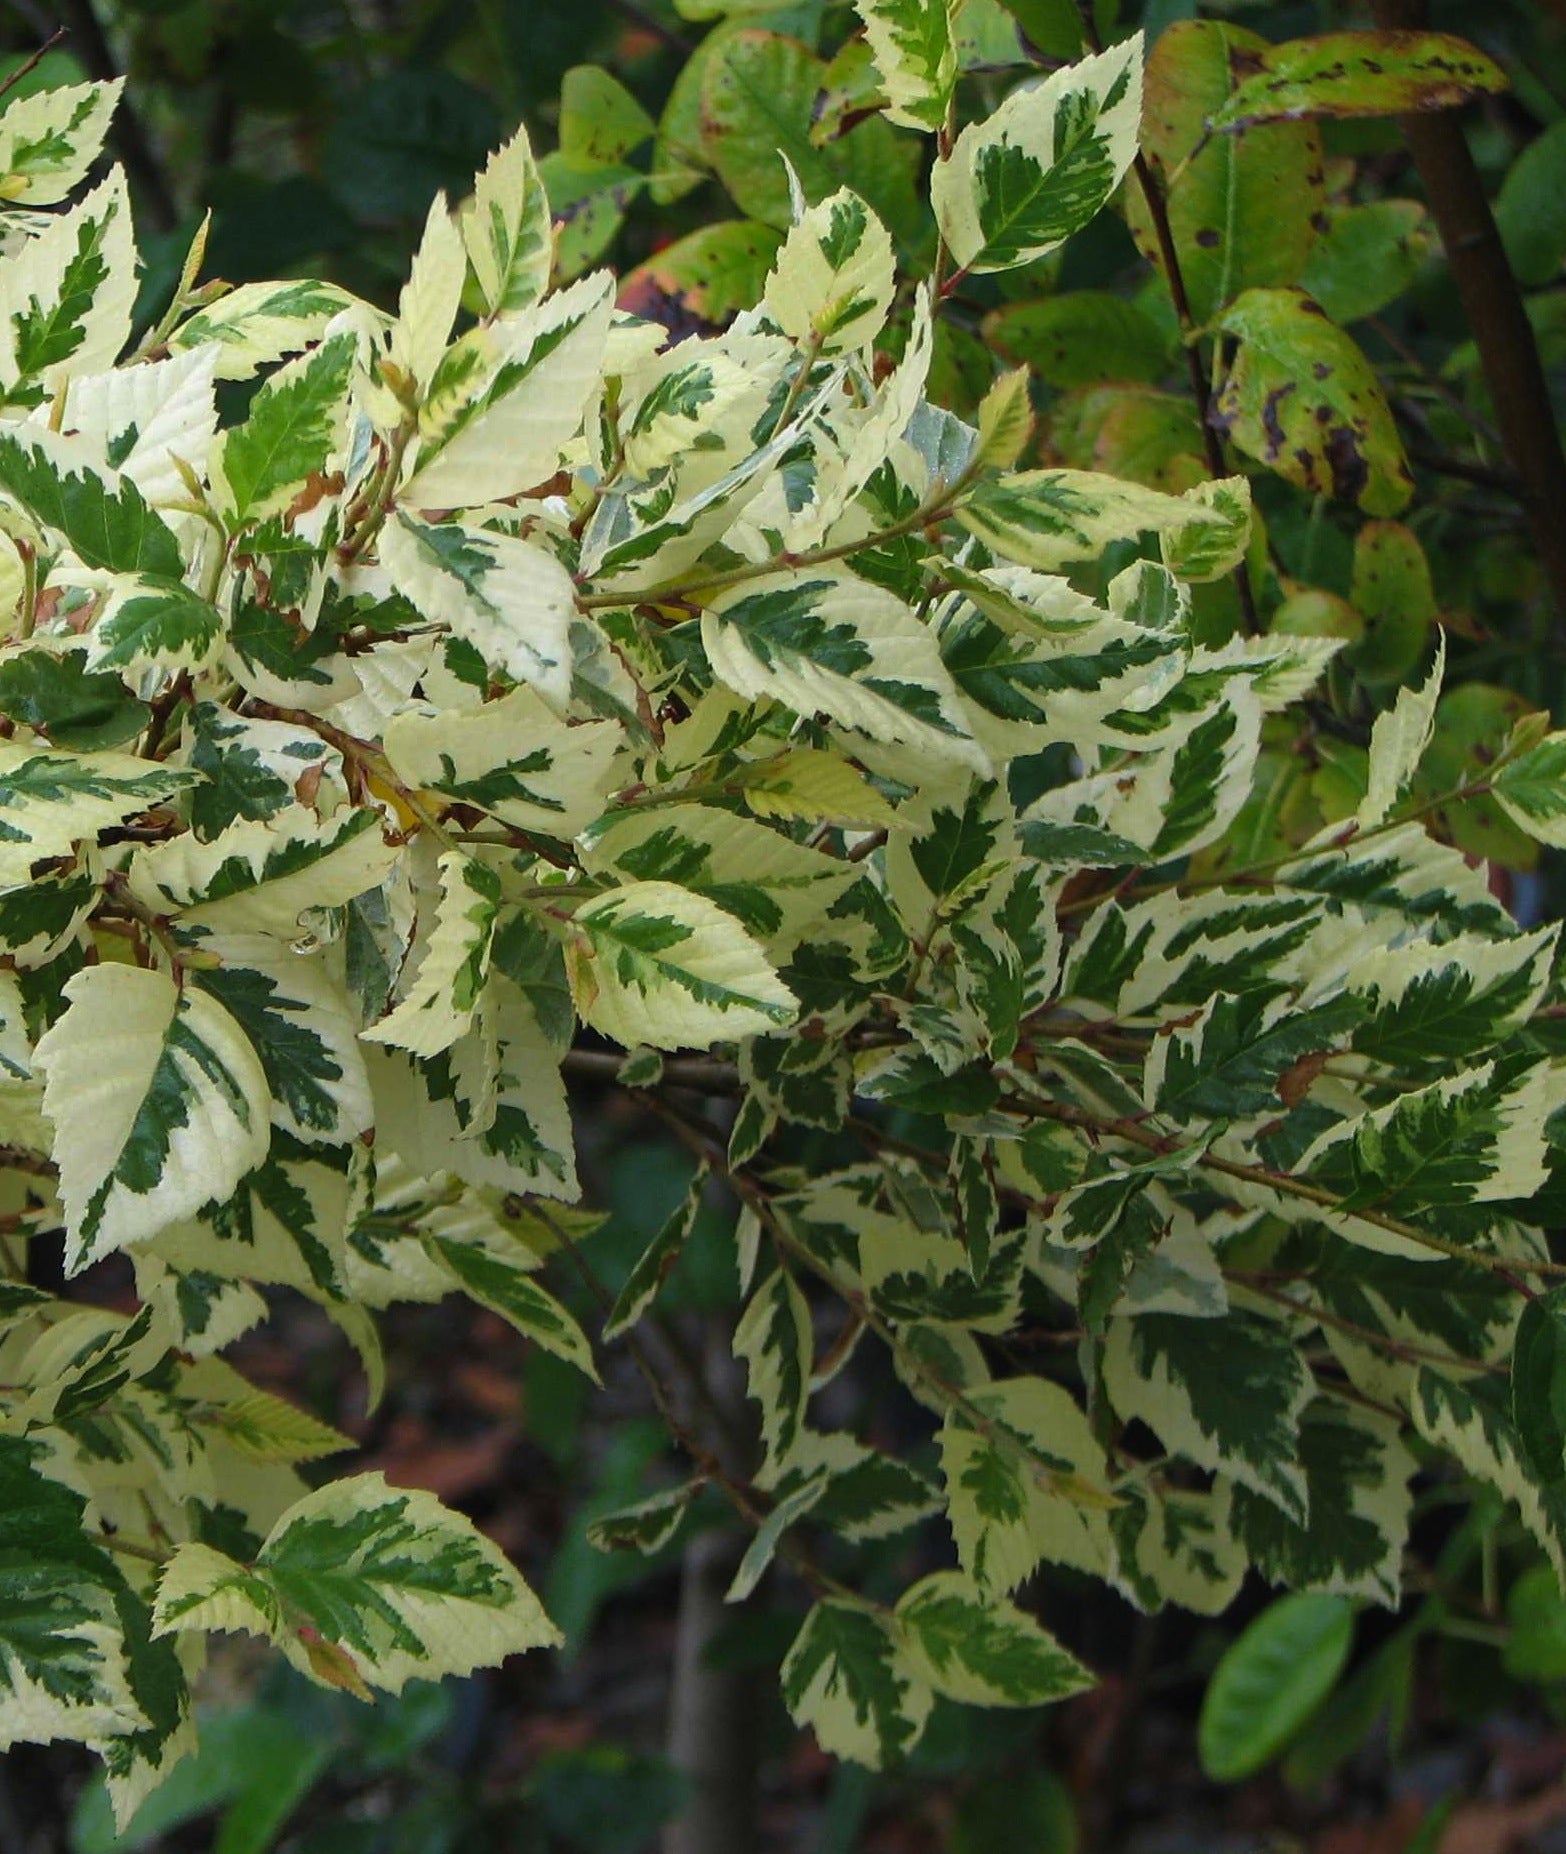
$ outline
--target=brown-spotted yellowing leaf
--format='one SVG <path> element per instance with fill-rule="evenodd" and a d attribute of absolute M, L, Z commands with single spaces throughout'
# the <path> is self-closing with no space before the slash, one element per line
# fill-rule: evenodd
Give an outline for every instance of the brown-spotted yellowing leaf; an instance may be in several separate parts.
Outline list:
<path fill-rule="evenodd" d="M 1204 324 L 1246 288 L 1298 283 L 1312 251 L 1326 199 L 1321 132 L 1313 122 L 1269 122 L 1220 139 L 1209 135 L 1208 122 L 1226 108 L 1242 77 L 1270 48 L 1261 36 L 1227 22 L 1188 20 L 1170 25 L 1151 46 L 1145 70 L 1142 148 L 1165 188 L 1172 231 L 1192 312 Z M 1139 187 L 1128 185 L 1122 196 L 1128 224 L 1144 257 L 1163 270 L 1160 241 Z"/>
<path fill-rule="evenodd" d="M 1498 65 L 1463 39 L 1441 32 L 1345 31 L 1270 46 L 1235 67 L 1239 81 L 1229 97 L 1208 119 L 1211 129 L 1228 133 L 1258 124 L 1314 117 L 1371 117 L 1453 108 L 1477 95 L 1505 90 L 1509 81 Z"/>
<path fill-rule="evenodd" d="M 1211 411 L 1212 421 L 1243 451 L 1302 489 L 1354 504 L 1372 516 L 1392 516 L 1403 510 L 1412 495 L 1413 483 L 1393 415 L 1374 372 L 1353 339 L 1332 323 L 1314 301 L 1299 289 L 1253 289 L 1241 295 L 1219 319 L 1218 328 L 1239 340 L 1238 350 Z"/>
<path fill-rule="evenodd" d="M 618 296 L 619 306 L 627 312 L 663 325 L 676 340 L 722 327 L 739 311 L 757 303 L 782 240 L 777 230 L 753 220 L 723 220 L 695 230 L 661 250 L 623 278 Z"/>

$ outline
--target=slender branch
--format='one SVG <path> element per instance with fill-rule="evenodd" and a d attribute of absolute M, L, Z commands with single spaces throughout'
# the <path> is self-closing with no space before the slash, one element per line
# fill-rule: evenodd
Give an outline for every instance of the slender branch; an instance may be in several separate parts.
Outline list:
<path fill-rule="evenodd" d="M 1367 317 L 1367 324 L 1375 333 L 1412 371 L 1426 390 L 1445 405 L 1477 436 L 1499 448 L 1504 448 L 1500 434 L 1492 423 L 1466 404 L 1462 397 L 1436 373 L 1429 368 L 1416 350 L 1382 317 Z"/>
<path fill-rule="evenodd" d="M 1417 444 L 1412 444 L 1407 448 L 1411 461 L 1435 474 L 1515 497 L 1519 494 L 1519 482 L 1514 474 Z"/>
<path fill-rule="evenodd" d="M 720 1489 L 740 1517 L 754 1528 L 763 1525 L 774 1504 L 771 1496 L 730 1472 L 716 1453 L 693 1434 L 675 1407 L 673 1399 L 658 1370 L 635 1332 L 627 1332 L 622 1337 L 657 1413 L 676 1444 L 706 1479 Z M 569 1231 L 541 1201 L 534 1208 L 568 1256 L 587 1289 L 607 1317 L 613 1306 L 612 1297 Z M 779 1541 L 778 1552 L 818 1592 L 862 1605 L 864 1600 L 820 1568 L 806 1551 L 786 1536 Z M 708 1389 L 698 1373 L 692 1373 L 692 1386 L 706 1401 Z M 710 1411 L 720 1428 L 727 1427 L 720 1412 Z"/>
<path fill-rule="evenodd" d="M 967 472 L 949 487 L 942 486 L 938 495 L 911 514 L 869 536 L 795 553 L 785 553 L 761 562 L 752 562 L 701 578 L 639 592 L 579 593 L 576 602 L 583 611 L 676 602 L 777 572 L 831 563 L 894 539 L 917 532 L 948 517 L 970 480 Z"/>
<path fill-rule="evenodd" d="M 662 1076 L 665 1083 L 711 1094 L 732 1095 L 740 1091 L 739 1071 L 734 1064 L 708 1058 L 674 1058 L 664 1062 Z M 566 1075 L 615 1082 L 625 1062 L 625 1056 L 615 1051 L 572 1049 L 563 1058 L 563 1068 Z"/>
<path fill-rule="evenodd" d="M 0 96 L 6 95 L 22 83 L 38 66 L 46 55 L 59 44 L 66 35 L 64 27 L 57 27 L 26 60 L 8 73 L 0 84 Z"/>
<path fill-rule="evenodd" d="M 853 1315 L 882 1341 L 942 1404 L 999 1451 L 1018 1457 L 1044 1485 L 1056 1488 L 1069 1500 L 1091 1492 L 1094 1503 L 1107 1507 L 1119 1504 L 1114 1496 L 1069 1473 L 1062 1475 L 1058 1461 L 1029 1446 L 1018 1433 L 997 1421 L 920 1356 L 898 1346 L 896 1333 L 857 1289 L 840 1281 L 820 1258 L 798 1240 L 777 1212 L 768 1191 L 744 1172 L 730 1166 L 725 1155 L 701 1128 L 695 1127 L 665 1101 L 649 1095 L 647 1104 L 694 1155 L 704 1160 L 759 1217 L 778 1245 L 844 1301 Z"/>
<path fill-rule="evenodd" d="M 1369 1207 L 1356 1206 L 1345 1212 L 1410 1243 L 1487 1270 L 1503 1278 L 1526 1298 L 1534 1298 L 1533 1291 L 1519 1278 L 1524 1274 L 1566 1277 L 1566 1265 L 1551 1261 L 1498 1257 L 1437 1236 L 1417 1226 Z M 1152 1153 L 1168 1155 L 1178 1143 L 1133 1120 L 1102 1116 L 1065 1102 L 1007 1097 L 1002 1104 L 1015 1112 L 1051 1120 L 1102 1136 L 1114 1137 Z M 1229 1160 L 1206 1151 L 1193 1161 L 1201 1168 L 1333 1211 L 1343 1209 L 1338 1194 L 1290 1174 Z"/>
<path fill-rule="evenodd" d="M 172 1554 L 172 1549 L 161 1550 L 152 1545 L 120 1533 L 104 1531 L 100 1534 L 98 1542 L 110 1551 L 158 1566 L 164 1565 Z"/>
<path fill-rule="evenodd" d="M 402 420 L 391 435 L 373 492 L 361 516 L 338 549 L 338 559 L 343 567 L 350 566 L 360 557 L 379 530 L 395 495 L 404 457 L 417 428 L 416 415 L 411 414 Z"/>
<path fill-rule="evenodd" d="M 393 794 L 419 827 L 425 829 L 446 850 L 460 850 L 460 845 L 441 820 L 419 794 L 411 789 L 400 779 L 382 751 L 320 717 L 255 699 L 250 708 L 258 715 L 308 727 L 340 751 L 345 759 Z"/>
<path fill-rule="evenodd" d="M 1454 281 L 1477 346 L 1504 447 L 1521 483 L 1521 499 L 1533 544 L 1550 589 L 1556 636 L 1566 635 L 1566 461 L 1535 336 L 1459 118 L 1449 110 L 1403 116 L 1400 125 L 1424 187 Z M 1375 20 L 1382 29 L 1423 28 L 1428 22 L 1428 0 L 1372 0 Z"/>
<path fill-rule="evenodd" d="M 1267 1282 L 1264 1277 L 1240 1271 L 1227 1271 L 1227 1278 L 1277 1305 L 1295 1310 L 1313 1320 L 1408 1363 L 1431 1363 L 1445 1368 L 1487 1373 L 1504 1369 L 1500 1365 L 1452 1354 L 1399 1339 L 1336 1314 L 1314 1303 L 1300 1303 L 1285 1291 Z"/>

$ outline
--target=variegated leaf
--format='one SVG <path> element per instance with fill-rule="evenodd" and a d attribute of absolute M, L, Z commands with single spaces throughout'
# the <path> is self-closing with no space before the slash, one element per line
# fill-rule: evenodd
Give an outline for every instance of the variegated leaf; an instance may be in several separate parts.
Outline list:
<path fill-rule="evenodd" d="M 430 524 L 400 514 L 381 531 L 379 558 L 399 590 L 422 615 L 473 646 L 487 664 L 515 680 L 532 684 L 561 707 L 570 699 L 572 658 L 568 627 L 575 608 L 575 590 L 570 577 L 550 553 L 534 543 L 452 523 Z"/>
<path fill-rule="evenodd" d="M 247 283 L 227 292 L 182 321 L 169 338 L 169 347 L 176 353 L 195 351 L 211 344 L 217 348 L 216 373 L 221 380 L 247 380 L 264 367 L 319 342 L 334 318 L 354 304 L 354 298 L 335 284 L 306 279 Z"/>
<path fill-rule="evenodd" d="M 135 294 L 135 257 L 127 183 L 123 170 L 116 166 L 92 192 L 71 208 L 46 220 L 44 228 L 8 260 L 0 290 L 0 392 L 10 406 L 30 407 L 39 404 L 71 374 L 96 373 L 113 365 L 129 337 Z"/>
<path fill-rule="evenodd" d="M 1133 539 L 1147 530 L 1162 534 L 1225 524 L 1220 513 L 1115 477 L 1081 470 L 1047 469 L 984 480 L 966 495 L 956 511 L 960 523 L 1002 558 L 1051 573 L 1068 563 L 1098 557 L 1110 542 Z"/>
<path fill-rule="evenodd" d="M 131 1597 L 108 1555 L 84 1536 L 82 1496 L 42 1473 L 35 1445 L 12 1435 L 0 1437 L 0 1699 L 0 1748 L 23 1742 L 45 1743 L 62 1737 L 101 1742 L 136 1733 L 150 1724 L 135 1694 L 126 1647 L 124 1609 Z"/>
<path fill-rule="evenodd" d="M 785 1661 L 782 1672 L 783 1696 L 796 1723 L 812 1727 L 824 1751 L 877 1769 L 903 1756 L 920 1738 L 933 1700 L 933 1691 L 915 1669 L 889 1619 L 869 1607 L 824 1599 L 811 1610 Z"/>
<path fill-rule="evenodd" d="M 0 740 L 0 889 L 24 885 L 35 862 L 68 854 L 76 844 L 141 813 L 155 809 L 197 782 L 195 775 L 125 754 L 106 752 L 77 754 Z"/>
<path fill-rule="evenodd" d="M 1408 788 L 1434 732 L 1436 707 L 1441 693 L 1445 666 L 1445 637 L 1439 639 L 1436 659 L 1421 687 L 1401 689 L 1391 710 L 1377 717 L 1372 732 L 1366 794 L 1355 819 L 1361 829 L 1382 825 Z"/>
<path fill-rule="evenodd" d="M 1419 1366 L 1407 1403 L 1416 1429 L 1426 1441 L 1452 1455 L 1467 1473 L 1511 1502 L 1560 1577 L 1566 1578 L 1566 1482 L 1541 1480 L 1529 1464 L 1527 1452 L 1500 1397 L 1482 1380 L 1464 1382 L 1426 1366 Z"/>
<path fill-rule="evenodd" d="M 69 1266 L 75 1271 L 116 1248 L 149 1239 L 214 1200 L 225 1198 L 267 1153 L 271 1100 L 260 1059 L 229 1013 L 208 994 L 191 988 L 181 992 L 165 974 L 118 964 L 83 969 L 65 988 L 70 1007 L 38 1045 L 34 1059 L 46 1078 L 44 1108 L 55 1129 L 55 1155 L 66 1216 Z"/>
<path fill-rule="evenodd" d="M 738 921 L 706 898 L 665 881 L 637 881 L 586 902 L 572 914 L 567 956 L 572 992 L 582 1019 L 629 1049 L 643 1043 L 666 1049 L 697 1047 L 787 1025 L 795 1016 L 797 1002 Z"/>
<path fill-rule="evenodd" d="M 1136 153 L 1142 101 L 1142 40 L 1139 32 L 1106 51 L 1015 90 L 994 114 L 962 131 L 949 157 L 937 163 L 932 182 L 932 198 L 945 240 L 962 269 L 981 271 L 1007 270 L 1046 255 L 1097 215 L 1115 191 Z"/>
<path fill-rule="evenodd" d="M 1036 1706 L 1067 1698 L 1094 1685 L 1093 1676 L 1032 1618 L 1012 1604 L 974 1584 L 958 1571 L 939 1571 L 923 1578 L 900 1597 L 895 1613 L 906 1651 L 920 1674 L 936 1692 L 963 1703 L 990 1706 Z"/>
<path fill-rule="evenodd" d="M 1391 1102 L 1326 1130 L 1301 1157 L 1297 1171 L 1339 1199 L 1339 1208 L 1321 1207 L 1320 1220 L 1355 1242 L 1414 1259 L 1432 1254 L 1431 1248 L 1379 1220 L 1427 1222 L 1439 1241 L 1451 1240 L 1465 1228 L 1485 1227 L 1489 1203 L 1531 1197 L 1547 1179 L 1545 1124 L 1561 1100 L 1563 1080 L 1542 1064 L 1515 1076 L 1507 1063 L 1495 1060 L 1399 1095 Z"/>
<path fill-rule="evenodd" d="M 1207 1469 L 1225 1471 L 1302 1523 L 1306 1517 L 1306 1482 L 1299 1458 L 1300 1421 L 1313 1392 L 1309 1374 L 1287 1334 L 1269 1322 L 1241 1313 L 1219 1321 L 1146 1314 L 1111 1321 L 1104 1357 L 1105 1384 L 1120 1416 L 1144 1420 L 1169 1450 Z"/>
<path fill-rule="evenodd" d="M 773 697 L 806 718 L 820 711 L 843 727 L 881 741 L 900 743 L 985 771 L 987 760 L 970 734 L 932 636 L 898 598 L 841 571 L 798 570 L 749 582 L 719 596 L 702 616 L 702 644 L 717 676 L 746 700 Z"/>
<path fill-rule="evenodd" d="M 501 905 L 501 883 L 493 869 L 477 858 L 452 849 L 440 857 L 440 897 L 438 911 L 410 985 L 391 1013 L 363 1033 L 367 1039 L 404 1049 L 417 1056 L 431 1057 L 450 1047 L 471 1026 L 488 974 L 490 949 Z"/>
<path fill-rule="evenodd" d="M 963 7 L 959 0 L 855 0 L 887 101 L 886 117 L 900 126 L 934 132 L 945 126 L 959 68 L 955 26 Z"/>
<path fill-rule="evenodd" d="M 964 1571 L 985 1590 L 1000 1596 L 1013 1591 L 1045 1560 L 1101 1574 L 1108 1558 L 1107 1516 L 1115 1503 L 1105 1487 L 1107 1475 L 1102 1451 L 1083 1412 L 1066 1389 L 1042 1378 L 1015 1378 L 967 1392 L 962 1402 L 950 1404 L 940 1440 L 950 1522 Z"/>
<path fill-rule="evenodd" d="M 245 422 L 226 433 L 218 448 L 215 472 L 222 510 L 235 524 L 254 523 L 286 509 L 313 476 L 328 471 L 343 441 L 348 413 L 348 387 L 356 351 L 352 336 L 338 335 L 270 376 L 252 401 Z"/>
<path fill-rule="evenodd" d="M 891 238 L 881 220 L 858 195 L 845 188 L 819 204 L 808 208 L 791 229 L 766 284 L 765 305 L 784 333 L 823 356 L 854 351 L 868 345 L 882 331 L 896 286 Z M 932 0 L 928 10 L 944 14 L 948 0 Z M 922 0 L 904 0 L 918 9 Z"/>
<path fill-rule="evenodd" d="M 544 294 L 549 280 L 554 244 L 549 202 L 538 173 L 525 127 L 519 127 L 515 135 L 493 154 L 476 179 L 474 194 L 461 216 L 462 238 L 488 317 L 528 310 Z"/>
<path fill-rule="evenodd" d="M 374 1121 L 369 1086 L 350 1008 L 321 957 L 304 956 L 270 934 L 224 931 L 203 936 L 198 945 L 215 963 L 199 965 L 189 979 L 217 1000 L 245 1033 L 266 1072 L 274 1123 L 305 1144 L 342 1144 L 363 1134 Z"/>
<path fill-rule="evenodd" d="M 437 369 L 420 416 L 419 445 L 398 500 L 416 510 L 478 507 L 537 487 L 555 473 L 563 449 L 577 433 L 599 381 L 612 308 L 612 295 L 602 275 L 588 278 L 526 310 L 510 313 L 472 331 L 451 347 Z"/>
<path fill-rule="evenodd" d="M 62 85 L 10 100 L 0 123 L 0 201 L 34 207 L 53 205 L 65 199 L 84 178 L 99 155 L 124 84 L 122 78 L 107 82 Z"/>
<path fill-rule="evenodd" d="M 413 1169 L 428 1177 L 448 1171 L 476 1187 L 571 1200 L 578 1195 L 571 1116 L 559 1067 L 559 1048 L 541 1025 L 533 1004 L 516 985 L 493 978 L 475 1025 L 447 1050 L 422 1061 L 394 1051 L 370 1052 L 368 1064 L 376 1098 L 377 1132 Z"/>
<path fill-rule="evenodd" d="M 1217 1615 L 1229 1607 L 1240 1587 L 1247 1567 L 1244 1553 L 1229 1524 L 1227 1489 L 1215 1494 L 1163 1486 L 1152 1481 L 1128 1481 L 1116 1486 L 1119 1504 L 1109 1518 L 1115 1553 L 1113 1578 L 1131 1601 L 1146 1613 L 1155 1613 L 1170 1603 L 1202 1615 Z M 1281 1525 L 1286 1523 L 1276 1509 L 1259 1502 Z"/>
<path fill-rule="evenodd" d="M 1414 1460 L 1399 1438 L 1396 1423 L 1381 1413 L 1322 1397 L 1307 1407 L 1300 1428 L 1300 1457 L 1307 1488 L 1308 1523 L 1302 1523 L 1241 1484 L 1231 1493 L 1231 1521 L 1249 1561 L 1268 1579 L 1294 1589 L 1313 1589 L 1366 1598 L 1395 1609 L 1402 1597 L 1402 1565 L 1410 1512 Z"/>
<path fill-rule="evenodd" d="M 300 916 L 310 909 L 340 907 L 383 882 L 398 856 L 384 838 L 378 812 L 345 808 L 326 823 L 295 804 L 268 820 L 236 822 L 204 844 L 188 834 L 136 852 L 129 881 L 138 899 L 163 914 L 179 914 L 182 926 L 262 931 L 290 939 L 298 937 Z"/>
<path fill-rule="evenodd" d="M 609 815 L 583 843 L 583 865 L 593 873 L 611 872 L 635 880 L 668 881 L 703 896 L 738 919 L 748 933 L 776 952 L 794 946 L 857 878 L 857 870 L 734 813 L 711 806 L 683 804 Z"/>
<path fill-rule="evenodd" d="M 385 729 L 385 751 L 394 770 L 411 788 L 435 790 L 454 801 L 476 807 L 521 829 L 568 841 L 603 811 L 625 735 L 617 723 L 605 719 L 571 724 L 561 721 L 540 697 L 524 687 L 483 706 L 428 713 L 412 708 L 397 716 Z"/>
<path fill-rule="evenodd" d="M 734 1342 L 735 1354 L 746 1362 L 749 1395 L 760 1406 L 762 1434 L 769 1468 L 775 1471 L 785 1463 L 802 1432 L 813 1357 L 813 1337 L 808 1307 L 800 1288 L 787 1270 L 779 1268 L 757 1289 L 737 1327 Z"/>
<path fill-rule="evenodd" d="M 370 1684 L 398 1693 L 410 1679 L 465 1673 L 512 1653 L 559 1642 L 559 1634 L 514 1568 L 469 1522 L 422 1491 L 391 1488 L 378 1473 L 333 1482 L 294 1505 L 275 1526 L 252 1563 L 244 1566 L 206 1544 L 183 1544 L 162 1569 L 154 1613 L 156 1632 L 242 1630 L 271 1638 L 300 1670 L 320 1683 L 363 1693 Z"/>

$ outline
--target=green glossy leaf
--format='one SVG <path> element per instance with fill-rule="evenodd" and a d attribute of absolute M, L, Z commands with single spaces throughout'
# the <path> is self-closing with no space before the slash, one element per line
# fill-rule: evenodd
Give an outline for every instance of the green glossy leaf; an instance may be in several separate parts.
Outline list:
<path fill-rule="evenodd" d="M 1511 265 L 1521 283 L 1530 288 L 1541 288 L 1554 280 L 1566 255 L 1566 123 L 1553 123 L 1525 147 L 1508 168 L 1495 204 L 1495 218 Z"/>
<path fill-rule="evenodd" d="M 84 651 L 58 653 L 36 648 L 0 662 L 0 711 L 15 721 L 40 730 L 61 747 L 82 751 L 120 746 L 141 732 L 150 717 L 150 708 L 130 694 L 117 674 L 87 671 Z"/>
<path fill-rule="evenodd" d="M 1215 1781 L 1235 1782 L 1261 1769 L 1289 1743 L 1331 1692 L 1346 1664 L 1353 1640 L 1353 1611 L 1343 1598 L 1298 1593 L 1275 1602 L 1228 1648 L 1206 1689 L 1198 1726 L 1198 1748 L 1203 1770 Z"/>
<path fill-rule="evenodd" d="M 1332 211 L 1299 279 L 1302 286 L 1335 323 L 1346 324 L 1375 315 L 1414 285 L 1437 250 L 1435 233 L 1425 208 L 1416 201 L 1389 199 L 1341 206 Z"/>
<path fill-rule="evenodd" d="M 1055 386 L 1072 387 L 1107 380 L 1159 380 L 1168 367 L 1167 340 L 1155 321 L 1133 303 L 1104 292 L 1081 291 L 1005 306 L 985 317 L 984 336 L 1003 356 L 1030 367 L 1040 378 Z"/>

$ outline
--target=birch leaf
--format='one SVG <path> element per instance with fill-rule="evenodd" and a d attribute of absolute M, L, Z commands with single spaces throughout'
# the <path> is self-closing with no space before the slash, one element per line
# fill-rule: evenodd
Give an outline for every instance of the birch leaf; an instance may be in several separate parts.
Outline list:
<path fill-rule="evenodd" d="M 70 209 L 48 219 L 43 229 L 8 260 L 0 290 L 0 386 L 9 405 L 38 405 L 70 374 L 97 373 L 113 365 L 129 338 L 135 293 L 136 262 L 127 185 L 123 170 L 116 165 L 98 187 Z"/>
<path fill-rule="evenodd" d="M 13 96 L 0 119 L 0 200 L 30 207 L 53 205 L 65 199 L 84 178 L 100 153 L 123 88 L 123 78 L 108 82 L 64 85 L 17 98 Z"/>
<path fill-rule="evenodd" d="M 844 188 L 817 206 L 808 208 L 790 230 L 767 282 L 764 303 L 786 335 L 800 344 L 813 344 L 822 356 L 854 351 L 870 344 L 883 328 L 895 291 L 894 256 L 890 236 L 879 219 L 857 195 Z M 936 9 L 944 11 L 946 0 L 935 0 Z"/>
<path fill-rule="evenodd" d="M 910 1659 L 933 1690 L 961 1703 L 990 1706 L 1039 1706 L 1082 1692 L 1094 1684 L 1092 1675 L 1036 1622 L 1012 1604 L 979 1588 L 957 1571 L 943 1571 L 926 1576 L 908 1590 L 897 1603 L 896 1615 Z"/>
<path fill-rule="evenodd" d="M 933 132 L 943 127 L 959 73 L 954 26 L 962 5 L 951 0 L 855 0 L 887 99 L 886 116 L 899 126 Z"/>
<path fill-rule="evenodd" d="M 289 940 L 298 936 L 300 916 L 308 909 L 340 907 L 381 883 L 397 860 L 397 851 L 384 840 L 379 812 L 345 808 L 325 822 L 296 804 L 265 821 L 247 820 L 233 824 L 203 844 L 188 834 L 136 852 L 129 877 L 134 894 L 161 913 L 180 915 L 182 925 L 267 932 Z"/>
<path fill-rule="evenodd" d="M 813 1607 L 782 1666 L 783 1697 L 797 1723 L 812 1727 L 824 1751 L 878 1769 L 900 1758 L 920 1738 L 933 1701 L 933 1692 L 916 1671 L 888 1621 L 871 1608 L 826 1599 Z"/>
<path fill-rule="evenodd" d="M 420 417 L 419 448 L 398 500 L 417 510 L 476 507 L 533 489 L 555 473 L 563 448 L 576 434 L 599 383 L 614 300 L 603 274 L 586 279 L 532 307 L 476 329 L 453 345 L 436 371 Z"/>
<path fill-rule="evenodd" d="M 805 717 L 821 710 L 844 727 L 879 740 L 907 745 L 984 770 L 988 762 L 969 731 L 932 635 L 895 596 L 842 572 L 803 569 L 753 580 L 719 596 L 702 617 L 702 643 L 716 675 L 745 700 L 773 697 Z"/>

